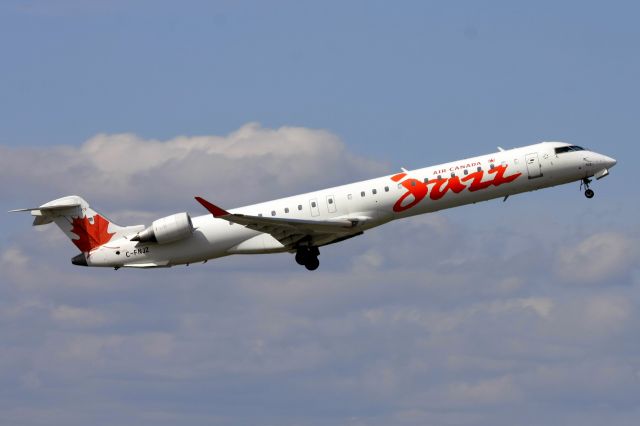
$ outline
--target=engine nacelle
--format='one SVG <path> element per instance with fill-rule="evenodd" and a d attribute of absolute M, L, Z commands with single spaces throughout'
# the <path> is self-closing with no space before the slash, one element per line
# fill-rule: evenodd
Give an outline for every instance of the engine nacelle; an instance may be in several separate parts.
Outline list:
<path fill-rule="evenodd" d="M 192 235 L 194 231 L 193 225 L 190 217 L 188 213 L 184 212 L 165 217 L 154 221 L 151 226 L 142 231 L 132 238 L 131 241 L 138 241 L 143 243 L 156 242 L 159 244 L 164 244 L 174 242 L 188 237 Z"/>

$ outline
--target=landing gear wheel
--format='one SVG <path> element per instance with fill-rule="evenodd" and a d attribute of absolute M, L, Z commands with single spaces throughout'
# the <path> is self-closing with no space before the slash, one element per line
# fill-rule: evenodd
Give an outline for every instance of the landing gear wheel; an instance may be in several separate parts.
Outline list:
<path fill-rule="evenodd" d="M 316 270 L 319 266 L 319 262 L 318 257 L 320 254 L 318 247 L 312 246 L 299 246 L 296 251 L 295 258 L 296 263 L 304 266 L 309 270 Z"/>
<path fill-rule="evenodd" d="M 307 259 L 307 261 L 304 266 L 306 267 L 306 269 L 311 271 L 316 270 L 319 266 L 319 259 L 316 257 L 311 257 Z"/>
<path fill-rule="evenodd" d="M 298 249 L 295 256 L 295 260 L 297 264 L 301 265 L 305 265 L 309 257 L 309 253 L 308 250 L 304 249 Z"/>
<path fill-rule="evenodd" d="M 594 191 L 590 189 L 586 189 L 584 193 L 587 198 L 589 199 L 593 198 L 594 194 Z"/>

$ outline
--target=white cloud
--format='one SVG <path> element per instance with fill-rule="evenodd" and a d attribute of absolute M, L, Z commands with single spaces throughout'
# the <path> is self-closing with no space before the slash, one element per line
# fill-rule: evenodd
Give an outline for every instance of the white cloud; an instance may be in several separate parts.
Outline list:
<path fill-rule="evenodd" d="M 58 254 L 57 246 L 68 243 L 55 227 L 47 227 L 32 238 L 14 238 L 1 251 L 0 322 L 0 386 L 23 391 L 14 401 L 0 398 L 0 409 L 15 423 L 87 423 L 64 413 L 78 413 L 114 424 L 114 412 L 120 413 L 119 424 L 330 424 L 513 424 L 510 412 L 535 412 L 538 424 L 548 424 L 565 415 L 576 415 L 570 423 L 587 424 L 593 412 L 571 413 L 572 401 L 637 420 L 631 408 L 639 403 L 637 281 L 615 286 L 560 286 L 557 279 L 575 282 L 573 271 L 581 264 L 604 283 L 624 280 L 634 268 L 633 233 L 582 233 L 584 240 L 573 247 L 565 242 L 576 237 L 563 228 L 544 237 L 551 250 L 530 250 L 531 240 L 519 222 L 503 224 L 497 233 L 491 225 L 479 230 L 443 212 L 394 223 L 344 243 L 322 248 L 322 267 L 312 274 L 294 264 L 290 255 L 225 258 L 202 266 L 154 271 L 99 270 L 69 266 L 73 248 Z M 313 164 L 324 143 L 335 158 L 346 153 L 337 138 L 323 132 L 283 129 L 270 130 L 251 125 L 229 136 L 150 141 L 131 135 L 98 136 L 77 150 L 47 153 L 82 172 L 87 164 L 72 164 L 76 154 L 91 166 L 98 181 L 110 181 L 131 196 L 166 173 L 176 179 L 173 188 L 191 188 L 200 173 L 226 182 L 229 163 L 251 164 L 258 179 L 281 178 L 281 166 L 291 161 L 278 138 L 307 141 L 290 145 L 312 170 L 293 170 L 294 176 L 326 182 Z M 134 222 L 149 220 L 146 207 L 115 199 L 119 195 L 106 190 L 100 204 L 116 206 L 118 215 Z M 127 146 L 141 159 L 139 172 L 129 172 L 132 163 L 118 163 Z M 262 185 L 279 189 L 296 186 L 296 178 Z M 37 195 L 47 184 L 42 177 L 28 185 Z M 66 180 L 50 168 L 52 185 L 59 188 Z M 268 197 L 247 183 L 248 198 Z M 179 192 L 173 191 L 164 202 L 176 206 Z M 604 258 L 592 259 L 592 251 L 606 251 Z M 204 166 L 217 161 L 223 166 L 213 171 Z M 105 153 L 105 164 L 90 163 Z M 142 201 L 152 203 L 153 195 L 142 194 Z M 341 157 L 336 164 L 357 164 Z M 357 173 L 366 173 L 367 167 L 354 166 Z"/>
<path fill-rule="evenodd" d="M 24 198 L 25 193 L 31 194 L 29 202 L 38 204 L 50 200 L 40 198 L 74 194 L 80 195 L 99 208 L 121 208 L 143 210 L 161 208 L 174 210 L 196 208 L 191 199 L 193 195 L 207 196 L 226 206 L 234 207 L 239 203 L 251 203 L 267 200 L 272 197 L 292 195 L 298 192 L 311 191 L 335 184 L 342 184 L 358 178 L 369 178 L 383 173 L 387 168 L 379 163 L 349 153 L 340 139 L 327 131 L 297 127 L 265 128 L 256 123 L 249 123 L 227 136 L 181 136 L 165 141 L 151 140 L 132 134 L 102 134 L 93 137 L 79 147 L 61 146 L 50 148 L 11 148 L 0 146 L 0 194 Z"/>
<path fill-rule="evenodd" d="M 559 276 L 565 280 L 577 283 L 600 283 L 608 279 L 618 277 L 621 271 L 625 271 L 630 263 L 638 260 L 638 245 L 636 241 L 620 233 L 608 232 L 603 232 L 592 235 L 575 245 L 566 245 L 558 251 L 556 267 Z"/>
<path fill-rule="evenodd" d="M 12 247 L 3 251 L 0 257 L 0 262 L 3 267 L 2 269 L 7 271 L 11 268 L 23 268 L 27 264 L 28 260 L 27 256 L 18 248 Z"/>
<path fill-rule="evenodd" d="M 453 383 L 448 386 L 448 397 L 451 403 L 462 407 L 470 405 L 503 404 L 511 402 L 521 398 L 521 391 L 515 386 L 511 377 L 505 376 L 487 379 L 476 382 L 457 382 Z"/>
<path fill-rule="evenodd" d="M 57 306 L 51 310 L 51 318 L 55 321 L 68 325 L 83 327 L 91 327 L 105 324 L 108 320 L 105 314 L 96 310 L 62 305 L 61 306 Z"/>

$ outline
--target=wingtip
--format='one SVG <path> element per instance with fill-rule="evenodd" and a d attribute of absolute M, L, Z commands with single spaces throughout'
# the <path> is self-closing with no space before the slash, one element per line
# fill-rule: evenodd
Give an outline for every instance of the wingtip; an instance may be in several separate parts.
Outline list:
<path fill-rule="evenodd" d="M 209 202 L 203 198 L 198 196 L 194 196 L 195 200 L 197 201 L 211 213 L 214 217 L 218 217 L 225 216 L 229 215 L 230 213 L 223 209 Z"/>

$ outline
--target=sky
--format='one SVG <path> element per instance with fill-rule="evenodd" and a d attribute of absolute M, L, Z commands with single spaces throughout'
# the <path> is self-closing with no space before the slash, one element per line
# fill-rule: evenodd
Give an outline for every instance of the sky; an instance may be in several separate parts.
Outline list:
<path fill-rule="evenodd" d="M 321 250 L 320 269 L 312 273 L 296 265 L 290 254 L 227 257 L 200 265 L 140 271 L 81 268 L 69 264 L 76 250 L 55 226 L 32 228 L 29 215 L 3 213 L 0 222 L 0 425 L 354 425 L 637 425 L 640 421 L 640 203 L 633 173 L 639 152 L 640 35 L 638 2 L 380 1 L 197 1 L 7 0 L 0 3 L 0 210 L 31 207 L 65 195 L 79 194 L 116 223 L 134 225 L 176 212 L 205 213 L 191 198 L 196 194 L 229 208 L 391 173 L 547 140 L 572 142 L 618 159 L 609 177 L 593 184 L 596 196 L 587 201 L 577 183 L 399 221 Z"/>

